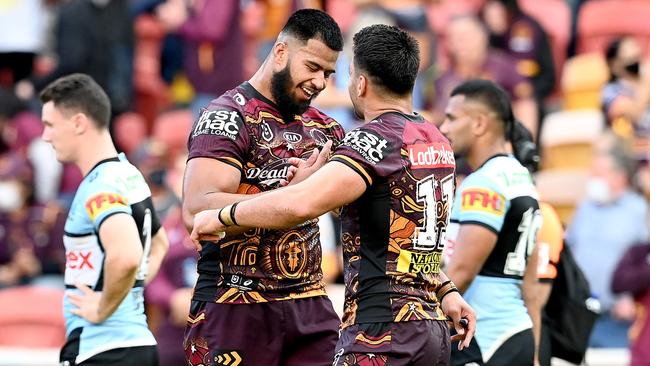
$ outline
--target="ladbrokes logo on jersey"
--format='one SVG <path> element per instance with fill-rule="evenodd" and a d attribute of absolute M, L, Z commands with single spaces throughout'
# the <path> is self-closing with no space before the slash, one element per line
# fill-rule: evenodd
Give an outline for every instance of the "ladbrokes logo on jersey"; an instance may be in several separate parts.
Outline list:
<path fill-rule="evenodd" d="M 196 124 L 192 133 L 192 138 L 201 135 L 216 135 L 228 137 L 232 139 L 235 139 L 239 132 L 242 125 L 241 117 L 237 111 L 229 110 L 215 110 L 211 111 L 204 111 Z"/>
<path fill-rule="evenodd" d="M 408 154 L 413 169 L 436 168 L 451 168 L 455 167 L 455 159 L 453 151 L 448 143 L 435 143 L 433 144 L 421 144 L 409 145 L 407 146 Z"/>
<path fill-rule="evenodd" d="M 375 164 L 381 161 L 384 157 L 384 153 L 388 151 L 389 148 L 388 141 L 372 132 L 360 130 L 355 130 L 347 133 L 341 144 L 349 146 L 360 154 L 371 163 Z"/>

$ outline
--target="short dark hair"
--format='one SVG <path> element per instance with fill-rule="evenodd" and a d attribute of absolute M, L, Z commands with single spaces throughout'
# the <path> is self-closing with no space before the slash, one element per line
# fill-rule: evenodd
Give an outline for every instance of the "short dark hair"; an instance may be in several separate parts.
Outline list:
<path fill-rule="evenodd" d="M 492 81 L 481 79 L 474 79 L 462 83 L 453 89 L 450 96 L 462 95 L 469 99 L 476 101 L 482 104 L 497 115 L 497 117 L 503 124 L 506 138 L 511 141 L 514 131 L 515 117 L 513 113 L 510 99 L 507 93 L 498 85 Z"/>
<path fill-rule="evenodd" d="M 420 62 L 419 47 L 417 41 L 406 32 L 396 27 L 382 24 L 375 24 L 362 29 L 353 36 L 353 43 L 354 63 L 355 67 L 368 73 L 374 83 L 398 95 L 404 95 L 412 92 L 418 72 Z"/>
<path fill-rule="evenodd" d="M 76 73 L 59 78 L 48 85 L 40 94 L 40 100 L 44 103 L 52 101 L 56 107 L 67 110 L 81 112 L 90 117 L 98 128 L 108 128 L 110 119 L 111 109 L 110 101 L 104 90 L 87 74 Z"/>
<path fill-rule="evenodd" d="M 338 25 L 331 16 L 324 12 L 316 9 L 301 9 L 292 14 L 283 28 L 280 34 L 286 34 L 304 42 L 313 39 L 317 39 L 321 41 L 331 49 L 340 52 L 343 48 L 343 39 L 341 31 Z"/>

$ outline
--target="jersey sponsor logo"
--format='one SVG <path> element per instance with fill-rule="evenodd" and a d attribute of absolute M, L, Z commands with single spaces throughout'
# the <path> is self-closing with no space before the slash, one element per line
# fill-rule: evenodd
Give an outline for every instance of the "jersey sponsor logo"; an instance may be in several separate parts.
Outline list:
<path fill-rule="evenodd" d="M 86 201 L 85 207 L 90 217 L 91 221 L 95 221 L 96 217 L 105 212 L 114 208 L 123 207 L 128 206 L 126 198 L 116 193 L 100 193 L 93 196 Z"/>
<path fill-rule="evenodd" d="M 503 216 L 505 213 L 505 205 L 506 201 L 504 196 L 491 190 L 476 188 L 470 188 L 462 192 L 461 205 L 461 210 L 466 211 L 483 212 L 499 216 Z"/>
<path fill-rule="evenodd" d="M 276 161 L 277 162 L 263 168 L 257 167 L 250 168 L 246 170 L 245 174 L 247 179 L 252 180 L 258 180 L 261 185 L 267 186 L 271 186 L 278 183 L 282 180 L 287 178 L 290 165 L 283 160 Z"/>
<path fill-rule="evenodd" d="M 377 164 L 384 158 L 384 154 L 389 148 L 388 141 L 385 139 L 369 131 L 355 130 L 346 134 L 345 138 L 343 139 L 342 144 L 350 147 L 356 151 L 369 162 L 373 164 Z"/>
<path fill-rule="evenodd" d="M 230 287 L 237 288 L 241 290 L 250 291 L 257 288 L 260 283 L 256 280 L 248 278 L 235 274 L 227 275 L 225 277 L 226 284 Z"/>
<path fill-rule="evenodd" d="M 428 274 L 435 274 L 439 273 L 442 262 L 442 252 L 434 252 L 420 253 L 412 252 L 407 250 L 401 249 L 398 259 L 397 267 L 397 271 L 404 273 L 408 273 L 415 274 L 419 273 Z"/>
<path fill-rule="evenodd" d="M 283 134 L 283 138 L 287 141 L 291 143 L 297 143 L 301 141 L 302 139 L 302 135 L 292 132 L 284 132 Z"/>
<path fill-rule="evenodd" d="M 274 136 L 274 135 L 270 127 L 267 122 L 263 122 L 261 125 L 262 135 L 261 135 L 264 140 L 268 142 L 272 141 Z"/>
<path fill-rule="evenodd" d="M 92 262 L 92 251 L 70 250 L 66 255 L 66 268 L 74 270 L 81 270 L 85 269 L 94 270 L 95 268 Z"/>
<path fill-rule="evenodd" d="M 409 158 L 413 169 L 438 168 L 455 168 L 455 159 L 453 151 L 448 143 L 435 143 L 433 144 L 422 144 L 408 145 L 407 148 Z"/>
<path fill-rule="evenodd" d="M 237 111 L 229 110 L 213 110 L 209 111 L 204 111 L 196 124 L 192 133 L 192 138 L 201 135 L 216 135 L 228 137 L 234 140 L 239 133 L 241 124 L 241 117 Z"/>
<path fill-rule="evenodd" d="M 242 106 L 245 105 L 246 101 L 245 97 L 240 93 L 236 93 L 233 97 L 234 101 L 238 104 Z"/>

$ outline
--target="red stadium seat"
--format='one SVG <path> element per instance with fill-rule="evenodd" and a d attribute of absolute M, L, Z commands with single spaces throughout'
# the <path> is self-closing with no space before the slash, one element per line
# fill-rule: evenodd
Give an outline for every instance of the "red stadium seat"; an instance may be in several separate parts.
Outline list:
<path fill-rule="evenodd" d="M 125 152 L 127 156 L 131 155 L 147 137 L 147 127 L 146 122 L 142 116 L 136 113 L 130 112 L 119 115 L 114 122 L 115 126 L 114 129 L 116 142 L 119 146 Z"/>
<path fill-rule="evenodd" d="M 152 138 L 157 141 L 162 142 L 166 147 L 172 157 L 179 153 L 185 151 L 190 130 L 193 123 L 193 116 L 190 110 L 183 109 L 170 111 L 163 113 L 156 118 L 153 131 Z"/>
<path fill-rule="evenodd" d="M 151 132 L 153 122 L 158 113 L 167 108 L 170 103 L 169 89 L 161 77 L 160 68 L 161 42 L 166 33 L 163 27 L 152 15 L 140 15 L 135 22 L 135 29 L 136 39 L 134 59 L 134 72 L 135 108 L 138 113 L 146 119 L 148 132 Z"/>
<path fill-rule="evenodd" d="M 65 325 L 63 315 L 63 290 L 35 287 L 18 287 L 0 290 L 0 341 L 0 346 L 11 347 L 44 348 L 61 347 L 65 341 Z"/>
<path fill-rule="evenodd" d="M 566 58 L 566 54 L 571 34 L 571 11 L 565 0 L 518 0 L 523 11 L 535 19 L 539 23 L 549 36 L 554 62 L 556 73 L 556 80 L 560 80 L 562 68 Z"/>
<path fill-rule="evenodd" d="M 577 40 L 579 52 L 603 52 L 612 39 L 624 35 L 631 35 L 637 38 L 643 50 L 647 51 L 650 47 L 650 10 L 650 3 L 646 0 L 594 0 L 586 2 L 581 8 L 578 18 Z"/>

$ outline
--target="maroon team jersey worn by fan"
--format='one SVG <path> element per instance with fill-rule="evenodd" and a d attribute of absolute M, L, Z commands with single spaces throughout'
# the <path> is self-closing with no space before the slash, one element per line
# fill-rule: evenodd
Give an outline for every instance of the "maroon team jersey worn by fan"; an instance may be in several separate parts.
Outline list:
<path fill-rule="evenodd" d="M 343 136 L 343 130 L 335 121 L 312 107 L 292 121 L 284 121 L 275 104 L 263 96 L 247 82 L 212 101 L 195 123 L 188 142 L 189 159 L 200 157 L 216 159 L 241 170 L 240 194 L 252 194 L 277 188 L 280 181 L 288 175 L 288 158 L 308 156 L 314 148 L 322 146 L 330 139 L 338 142 Z M 198 262 L 199 277 L 194 291 L 194 300 L 222 303 L 257 303 L 325 295 L 320 267 L 321 253 L 317 220 L 311 220 L 294 228 L 283 230 L 252 229 L 240 235 L 230 236 L 215 245 L 205 245 Z"/>
<path fill-rule="evenodd" d="M 359 174 L 367 184 L 366 192 L 356 201 L 342 208 L 342 237 L 345 265 L 346 298 L 342 328 L 359 323 L 394 322 L 429 319 L 441 320 L 445 318 L 440 308 L 435 293 L 441 284 L 440 277 L 444 234 L 449 221 L 455 185 L 455 159 L 448 141 L 435 126 L 420 116 L 389 112 L 347 134 L 332 156 L 331 160 L 345 164 Z"/>

